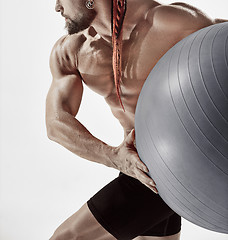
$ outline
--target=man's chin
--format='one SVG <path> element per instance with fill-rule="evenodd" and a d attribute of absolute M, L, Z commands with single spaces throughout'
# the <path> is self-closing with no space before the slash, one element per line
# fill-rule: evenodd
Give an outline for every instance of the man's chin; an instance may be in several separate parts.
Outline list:
<path fill-rule="evenodd" d="M 81 29 L 83 28 L 72 28 L 68 26 L 65 27 L 65 28 L 67 31 L 69 35 L 71 35 L 81 32 L 87 28 L 85 28 Z"/>
<path fill-rule="evenodd" d="M 80 32 L 82 31 L 68 31 L 70 30 L 67 31 L 68 35 L 72 35 Z"/>

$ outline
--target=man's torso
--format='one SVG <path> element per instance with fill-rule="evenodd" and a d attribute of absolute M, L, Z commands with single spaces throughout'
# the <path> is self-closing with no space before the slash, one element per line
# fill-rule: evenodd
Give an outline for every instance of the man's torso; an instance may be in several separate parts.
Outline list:
<path fill-rule="evenodd" d="M 146 12 L 139 23 L 135 27 L 128 40 L 123 40 L 122 65 L 121 99 L 125 109 L 125 113 L 122 109 L 117 96 L 114 80 L 112 66 L 112 45 L 99 36 L 92 27 L 87 32 L 71 35 L 72 41 L 79 41 L 79 45 L 77 53 L 77 68 L 81 75 L 84 83 L 95 92 L 103 96 L 110 107 L 113 114 L 120 122 L 125 131 L 125 136 L 134 126 L 134 118 L 137 101 L 142 87 L 147 77 L 159 59 L 173 46 L 180 40 L 180 36 L 177 36 L 176 32 L 171 33 L 160 29 L 158 24 L 154 24 L 146 18 L 147 14 Z M 149 6 L 147 11 L 150 11 Z"/>

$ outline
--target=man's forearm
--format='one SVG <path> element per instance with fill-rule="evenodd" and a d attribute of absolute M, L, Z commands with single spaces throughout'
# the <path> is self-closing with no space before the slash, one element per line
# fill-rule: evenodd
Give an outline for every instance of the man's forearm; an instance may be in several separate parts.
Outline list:
<path fill-rule="evenodd" d="M 46 121 L 48 122 L 47 127 L 48 137 L 52 140 L 60 144 L 72 152 L 81 157 L 91 161 L 103 164 L 109 167 L 115 167 L 111 159 L 115 156 L 115 147 L 110 146 L 95 137 L 76 119 L 72 115 L 67 112 L 63 112 L 60 116 L 52 120 Z"/>

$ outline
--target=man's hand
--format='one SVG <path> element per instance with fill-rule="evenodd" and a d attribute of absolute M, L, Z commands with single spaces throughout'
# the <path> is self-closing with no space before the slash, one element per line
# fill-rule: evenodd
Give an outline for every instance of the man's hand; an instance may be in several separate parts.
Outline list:
<path fill-rule="evenodd" d="M 133 129 L 128 135 L 125 139 L 121 145 L 116 148 L 116 158 L 114 159 L 114 163 L 118 170 L 122 172 L 127 175 L 128 175 L 137 179 L 145 185 L 156 193 L 158 193 L 155 182 L 145 173 L 149 171 L 145 164 L 141 161 L 139 157 L 136 149 L 134 144 L 135 138 L 135 130 Z"/>

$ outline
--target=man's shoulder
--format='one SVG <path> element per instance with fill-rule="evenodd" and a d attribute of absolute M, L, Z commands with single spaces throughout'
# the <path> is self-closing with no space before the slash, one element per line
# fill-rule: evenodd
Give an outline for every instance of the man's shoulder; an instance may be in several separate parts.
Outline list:
<path fill-rule="evenodd" d="M 78 51 L 85 40 L 85 36 L 82 34 L 74 34 L 72 35 L 65 35 L 59 38 L 54 45 L 52 50 L 52 54 L 56 54 L 64 56 L 73 54 L 73 55 L 77 54 Z"/>
<path fill-rule="evenodd" d="M 199 9 L 191 5 L 180 2 L 176 2 L 168 5 L 161 4 L 149 10 L 148 13 L 147 18 L 149 22 L 153 25 L 153 27 L 158 29 L 162 31 L 173 32 L 191 31 L 195 31 L 202 28 L 210 25 L 214 23 L 213 22 L 211 18 L 210 18 L 204 13 Z"/>
<path fill-rule="evenodd" d="M 50 59 L 50 64 L 51 70 L 54 69 L 62 69 L 62 71 L 71 72 L 71 71 L 75 71 L 76 68 L 77 70 L 77 55 L 79 50 L 81 46 L 85 40 L 85 36 L 82 34 L 75 34 L 71 35 L 65 35 L 59 38 L 54 45 L 51 52 Z"/>

